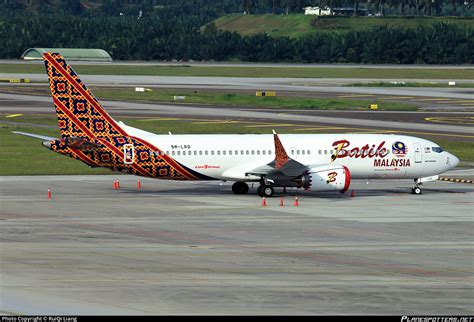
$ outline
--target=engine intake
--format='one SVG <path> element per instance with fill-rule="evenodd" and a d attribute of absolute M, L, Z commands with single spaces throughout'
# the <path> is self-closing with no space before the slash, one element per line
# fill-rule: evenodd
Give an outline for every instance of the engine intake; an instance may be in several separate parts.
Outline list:
<path fill-rule="evenodd" d="M 351 179 L 349 170 L 347 167 L 338 165 L 326 165 L 328 166 L 323 166 L 311 168 L 308 172 L 299 178 L 300 187 L 302 187 L 306 190 L 319 191 L 339 191 L 342 193 L 346 192 L 349 188 Z"/>

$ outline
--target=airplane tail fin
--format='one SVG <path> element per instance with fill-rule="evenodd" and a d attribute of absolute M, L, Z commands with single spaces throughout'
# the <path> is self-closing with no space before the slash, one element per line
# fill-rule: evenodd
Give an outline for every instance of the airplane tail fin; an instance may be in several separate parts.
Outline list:
<path fill-rule="evenodd" d="M 62 137 L 76 137 L 92 139 L 99 137 L 109 137 L 122 136 L 126 135 L 125 131 L 111 118 L 91 92 L 59 53 L 44 53 L 43 57 L 49 80 L 51 92 L 57 115 L 60 132 Z"/>

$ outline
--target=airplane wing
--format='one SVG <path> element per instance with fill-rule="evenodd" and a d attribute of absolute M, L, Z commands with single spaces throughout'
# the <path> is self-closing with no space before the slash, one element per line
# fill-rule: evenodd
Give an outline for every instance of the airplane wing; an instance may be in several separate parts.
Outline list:
<path fill-rule="evenodd" d="M 277 134 L 273 130 L 275 149 L 275 159 L 271 162 L 265 165 L 247 165 L 251 170 L 245 170 L 244 165 L 236 169 L 232 169 L 228 170 L 229 177 L 246 181 L 262 181 L 259 194 L 262 196 L 266 195 L 269 196 L 273 195 L 273 189 L 271 185 L 279 182 L 280 186 L 291 186 L 302 187 L 307 190 L 326 191 L 340 191 L 342 194 L 348 190 L 350 183 L 350 171 L 346 166 L 333 164 L 342 148 L 342 145 L 338 147 L 328 163 L 324 164 L 303 164 L 290 158 L 286 152 Z M 263 192 L 264 188 L 270 191 Z"/>
<path fill-rule="evenodd" d="M 275 147 L 275 159 L 268 164 L 261 166 L 255 168 L 251 170 L 246 172 L 246 175 L 266 176 L 273 175 L 282 175 L 288 177 L 296 177 L 301 175 L 305 173 L 308 169 L 308 167 L 289 157 L 284 148 L 276 132 L 273 130 L 274 141 Z"/>
<path fill-rule="evenodd" d="M 35 134 L 23 132 L 15 131 L 14 131 L 11 133 L 18 134 L 30 137 L 41 139 L 47 141 L 55 140 L 57 138 L 46 136 Z"/>

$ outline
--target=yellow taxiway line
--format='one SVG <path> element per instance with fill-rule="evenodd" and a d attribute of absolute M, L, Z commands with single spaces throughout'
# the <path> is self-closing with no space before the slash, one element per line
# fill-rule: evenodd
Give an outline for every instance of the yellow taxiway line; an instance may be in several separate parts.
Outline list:
<path fill-rule="evenodd" d="M 379 98 L 377 99 L 380 100 L 390 100 L 405 99 L 411 99 L 415 97 L 411 96 L 393 96 L 395 97 Z"/>

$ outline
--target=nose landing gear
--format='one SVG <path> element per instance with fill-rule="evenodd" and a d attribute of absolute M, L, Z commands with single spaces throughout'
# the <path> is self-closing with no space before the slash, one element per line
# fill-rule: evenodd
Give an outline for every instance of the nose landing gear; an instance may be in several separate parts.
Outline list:
<path fill-rule="evenodd" d="M 411 190 L 411 194 L 420 195 L 422 194 L 422 190 L 420 186 L 422 184 L 420 179 L 414 178 L 415 183 Z"/>
<path fill-rule="evenodd" d="M 416 185 L 411 189 L 411 193 L 417 195 L 421 195 L 422 193 L 422 191 L 420 187 Z"/>

